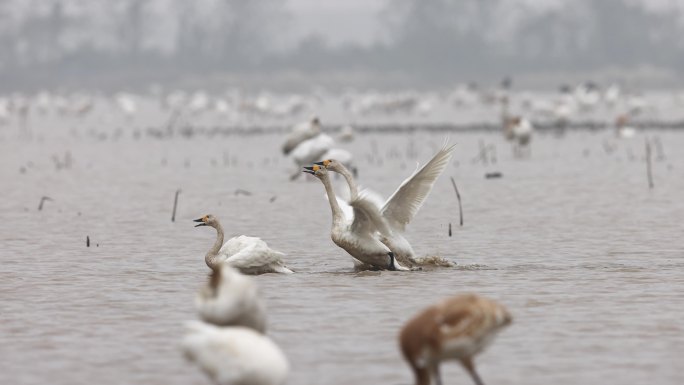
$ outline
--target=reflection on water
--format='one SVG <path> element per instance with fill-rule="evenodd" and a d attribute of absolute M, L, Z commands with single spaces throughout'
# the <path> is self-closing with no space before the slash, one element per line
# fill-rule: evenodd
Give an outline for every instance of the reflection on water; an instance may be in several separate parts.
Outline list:
<path fill-rule="evenodd" d="M 668 156 L 654 163 L 655 190 L 648 190 L 643 159 L 643 138 L 617 142 L 609 132 L 569 132 L 564 138 L 540 134 L 533 139 L 531 160 L 514 160 L 509 146 L 495 133 L 450 133 L 452 142 L 458 143 L 453 161 L 406 233 L 418 255 L 441 256 L 457 263 L 456 268 L 432 268 L 414 272 L 353 272 L 351 260 L 329 240 L 330 214 L 321 184 L 315 180 L 287 181 L 293 165 L 278 153 L 282 135 L 233 136 L 136 140 L 130 135 L 103 142 L 85 136 L 54 138 L 49 131 L 31 141 L 5 133 L 0 142 L 0 214 L 0 286 L 1 384 L 56 384 L 204 384 L 208 382 L 195 367 L 184 362 L 178 348 L 183 321 L 196 318 L 192 299 L 208 273 L 203 257 L 215 238 L 213 232 L 195 229 L 191 220 L 209 212 L 219 216 L 228 235 L 257 235 L 285 254 L 296 275 L 265 275 L 257 278 L 268 306 L 271 333 L 289 357 L 293 368 L 288 384 L 407 384 L 412 378 L 397 349 L 396 335 L 403 322 L 430 302 L 457 293 L 471 290 L 501 301 L 511 310 L 515 321 L 479 359 L 483 380 L 493 384 L 578 384 L 582 383 L 681 384 L 684 376 L 677 366 L 684 351 L 684 246 L 680 239 L 684 231 L 684 152 L 684 133 L 657 131 Z M 387 196 L 411 172 L 416 161 L 427 160 L 443 140 L 443 133 L 384 134 L 363 134 L 345 146 L 357 155 L 361 183 Z M 476 161 L 480 141 L 497 146 L 497 162 L 486 166 Z M 469 382 L 458 364 L 443 366 L 447 382 Z M 454 176 L 463 197 L 464 227 L 458 227 L 458 205 L 448 176 Z M 73 165 L 58 170 L 52 156 L 68 154 Z M 181 189 L 175 224 L 170 221 L 174 192 Z M 484 179 L 485 172 L 501 171 L 501 179 Z M 42 196 L 52 197 L 39 212 L 36 208 Z M 606 139 L 616 146 L 605 151 Z M 234 193 L 240 188 L 252 195 Z"/>

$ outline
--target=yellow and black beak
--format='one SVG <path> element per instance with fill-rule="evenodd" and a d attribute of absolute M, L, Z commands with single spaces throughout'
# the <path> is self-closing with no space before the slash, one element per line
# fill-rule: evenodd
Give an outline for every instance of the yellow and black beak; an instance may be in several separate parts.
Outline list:
<path fill-rule="evenodd" d="M 315 174 L 314 167 L 303 167 L 304 170 L 303 171 L 304 173 L 308 173 L 313 175 Z"/>
<path fill-rule="evenodd" d="M 205 221 L 205 217 L 193 220 L 193 222 L 199 222 L 199 224 L 198 224 L 193 227 L 207 226 L 206 222 Z"/>

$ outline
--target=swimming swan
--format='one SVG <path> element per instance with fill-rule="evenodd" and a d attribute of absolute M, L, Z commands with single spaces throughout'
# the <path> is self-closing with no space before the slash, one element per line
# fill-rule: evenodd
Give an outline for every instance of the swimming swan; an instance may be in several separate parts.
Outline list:
<path fill-rule="evenodd" d="M 288 274 L 294 272 L 285 266 L 282 260 L 283 253 L 273 250 L 260 238 L 244 236 L 233 237 L 223 244 L 224 234 L 222 227 L 217 218 L 210 214 L 193 221 L 200 223 L 194 227 L 205 226 L 209 226 L 215 228 L 217 232 L 217 238 L 213 246 L 205 257 L 206 264 L 214 271 L 220 263 L 225 262 L 245 274 L 284 273 Z"/>
<path fill-rule="evenodd" d="M 330 181 L 327 170 L 323 167 L 316 165 L 312 167 L 305 167 L 304 171 L 317 177 L 324 185 L 332 213 L 332 221 L 331 238 L 335 244 L 346 251 L 355 259 L 376 268 L 394 270 L 410 270 L 396 262 L 393 252 L 375 236 L 376 230 L 387 235 L 390 231 L 382 220 L 378 208 L 362 194 L 357 194 L 349 203 L 353 209 L 353 220 L 346 217 L 339 205 Z"/>
<path fill-rule="evenodd" d="M 264 305 L 259 297 L 258 288 L 252 279 L 240 273 L 226 263 L 221 263 L 212 273 L 208 285 L 201 289 L 195 300 L 196 307 L 202 319 L 206 322 L 219 326 L 241 326 L 248 327 L 262 333 L 266 331 L 266 314 Z"/>
<path fill-rule="evenodd" d="M 191 321 L 186 323 L 187 333 L 182 342 L 181 347 L 185 356 L 189 361 L 194 362 L 218 385 L 280 385 L 284 383 L 289 371 L 289 365 L 285 356 L 278 346 L 268 337 L 246 327 L 219 327 L 199 321 Z"/>
<path fill-rule="evenodd" d="M 420 263 L 416 259 L 415 254 L 410 244 L 403 235 L 406 225 L 413 219 L 432 189 L 436 180 L 441 174 L 449 163 L 455 145 L 449 146 L 446 141 L 444 145 L 422 168 L 418 167 L 415 172 L 402 182 L 395 192 L 388 198 L 380 209 L 380 213 L 391 230 L 389 234 L 381 234 L 380 239 L 386 246 L 394 252 L 396 258 L 400 263 L 408 265 L 416 265 Z M 342 174 L 348 183 L 352 199 L 358 196 L 358 185 L 350 172 L 339 162 L 334 159 L 328 159 L 314 164 L 329 170 Z"/>

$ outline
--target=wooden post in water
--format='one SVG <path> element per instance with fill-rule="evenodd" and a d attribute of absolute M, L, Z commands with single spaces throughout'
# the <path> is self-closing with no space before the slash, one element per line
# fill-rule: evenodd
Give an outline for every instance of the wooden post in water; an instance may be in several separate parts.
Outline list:
<path fill-rule="evenodd" d="M 449 222 L 448 227 L 448 236 L 451 237 L 452 235 L 452 229 L 451 222 Z"/>
<path fill-rule="evenodd" d="M 653 189 L 654 186 L 653 181 L 652 173 L 651 146 L 650 141 L 646 137 L 645 142 L 646 161 L 647 167 L 647 175 L 649 187 L 649 189 Z"/>
<path fill-rule="evenodd" d="M 45 201 L 52 201 L 52 198 L 51 198 L 47 196 L 42 196 L 38 207 L 38 211 L 41 211 L 43 207 Z"/>
<path fill-rule="evenodd" d="M 462 210 L 461 197 L 456 185 L 455 181 L 453 177 L 451 177 L 451 181 L 453 186 L 458 200 L 459 208 L 460 226 L 463 226 L 463 215 Z"/>
<path fill-rule="evenodd" d="M 175 222 L 176 211 L 177 207 L 178 198 L 179 194 L 181 191 L 182 190 L 178 189 L 175 194 L 173 209 L 172 214 L 172 219 L 171 217 L 172 222 Z"/>
<path fill-rule="evenodd" d="M 86 246 L 89 247 L 90 247 L 90 240 L 88 235 L 86 238 Z"/>

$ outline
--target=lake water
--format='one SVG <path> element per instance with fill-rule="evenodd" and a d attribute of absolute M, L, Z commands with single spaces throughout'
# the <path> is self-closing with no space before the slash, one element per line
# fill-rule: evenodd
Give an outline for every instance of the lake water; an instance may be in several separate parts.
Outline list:
<path fill-rule="evenodd" d="M 560 137 L 548 133 L 534 136 L 530 159 L 514 159 L 510 145 L 497 133 L 449 133 L 456 145 L 455 156 L 406 233 L 418 255 L 440 255 L 457 263 L 457 267 L 410 272 L 353 273 L 351 259 L 329 239 L 331 215 L 320 183 L 314 179 L 287 180 L 295 166 L 279 152 L 285 134 L 229 135 L 136 139 L 130 130 L 99 139 L 91 127 L 44 129 L 30 133 L 4 127 L 0 140 L 0 384 L 208 384 L 200 369 L 184 361 L 179 349 L 184 320 L 197 319 L 193 301 L 209 270 L 202 259 L 216 237 L 212 228 L 194 228 L 191 220 L 211 212 L 220 218 L 228 236 L 243 234 L 260 237 L 287 255 L 287 263 L 297 274 L 256 276 L 268 308 L 270 336 L 283 348 L 293 367 L 287 384 L 410 384 L 413 377 L 398 352 L 397 330 L 413 314 L 443 297 L 472 291 L 501 301 L 514 315 L 514 321 L 476 361 L 486 384 L 684 384 L 681 365 L 684 352 L 684 159 L 684 131 L 644 131 L 631 140 L 617 140 L 609 131 L 574 131 Z M 441 144 L 446 133 L 358 134 L 354 142 L 342 145 L 355 154 L 362 184 L 388 196 L 413 169 L 416 161 L 425 162 Z M 644 159 L 644 136 L 660 138 L 663 154 L 653 154 L 654 189 L 648 189 Z M 471 383 L 457 363 L 442 365 L 445 383 Z M 480 143 L 496 146 L 496 163 L 476 161 Z M 463 198 L 464 226 L 458 227 L 458 206 L 449 177 L 454 177 Z M 175 190 L 181 189 L 176 222 L 170 222 Z M 57 170 L 54 155 L 63 161 L 68 151 L 72 166 Z M 501 179 L 484 179 L 485 172 L 501 171 Z M 53 198 L 38 211 L 41 196 Z M 239 188 L 252 194 L 235 194 Z"/>

